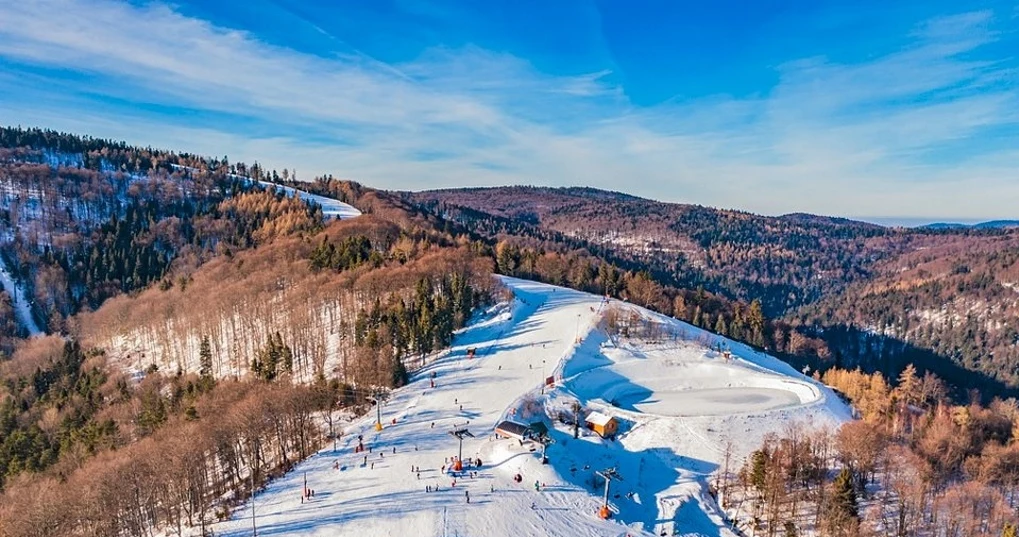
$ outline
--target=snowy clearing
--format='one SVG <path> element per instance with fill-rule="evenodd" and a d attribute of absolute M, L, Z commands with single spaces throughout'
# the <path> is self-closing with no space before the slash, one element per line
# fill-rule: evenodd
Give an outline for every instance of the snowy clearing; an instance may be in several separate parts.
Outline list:
<path fill-rule="evenodd" d="M 347 219 L 356 217 L 362 214 L 359 210 L 350 205 L 334 199 L 314 194 L 289 187 L 266 181 L 258 181 L 259 184 L 265 187 L 281 190 L 291 197 L 297 195 L 303 200 L 310 202 L 321 207 L 323 211 L 324 218 L 328 219 L 330 218 Z M 197 168 L 175 164 L 170 164 L 171 168 L 187 170 L 193 172 L 199 172 Z M 231 177 L 247 181 L 253 181 L 252 177 L 235 174 L 227 174 Z"/>
<path fill-rule="evenodd" d="M 15 283 L 11 275 L 5 267 L 2 259 L 0 259 L 0 285 L 12 298 L 17 319 L 19 323 L 28 333 L 30 337 L 35 337 L 43 334 L 32 316 L 30 303 L 27 300 L 23 289 L 19 288 Z"/>
<path fill-rule="evenodd" d="M 407 387 L 395 391 L 382 410 L 385 429 L 376 433 L 374 413 L 349 427 L 334 453 L 331 445 L 269 485 L 254 498 L 258 535 L 458 536 L 604 536 L 677 534 L 715 536 L 732 535 L 707 487 L 708 477 L 720 466 L 726 442 L 732 439 L 735 458 L 747 455 L 767 432 L 779 432 L 787 422 L 802 421 L 815 425 L 837 424 L 849 418 L 849 410 L 828 390 L 774 358 L 729 341 L 733 359 L 725 360 L 703 342 L 726 341 L 685 324 L 618 301 L 538 283 L 503 277 L 516 296 L 511 308 L 459 332 L 452 349 L 414 375 Z M 492 437 L 495 424 L 509 416 L 515 419 L 556 415 L 574 399 L 619 421 L 620 428 L 615 440 L 604 439 L 585 429 L 577 440 L 568 425 L 555 422 L 550 431 L 549 464 L 541 464 L 540 446 Z M 678 337 L 654 343 L 612 338 L 597 326 L 608 307 L 623 308 L 666 325 Z M 251 536 L 252 516 L 250 502 L 214 528 L 217 536 Z M 480 458 L 482 465 L 451 476 L 450 458 L 458 455 L 458 441 L 450 433 L 454 426 L 466 426 L 476 437 L 463 440 L 463 458 Z M 607 521 L 597 517 L 604 485 L 594 472 L 614 467 L 623 479 L 612 481 L 609 501 L 613 517 Z M 304 476 L 315 497 L 302 502 Z M 546 375 L 557 379 L 557 387 L 540 388 Z M 354 453 L 360 435 L 369 451 Z"/>
<path fill-rule="evenodd" d="M 334 199 L 325 197 L 299 190 L 286 186 L 264 181 L 258 181 L 263 186 L 284 191 L 289 196 L 297 195 L 303 200 L 310 202 L 321 207 L 325 218 L 330 218 L 347 219 L 356 217 L 362 214 L 359 210 L 350 205 Z"/>

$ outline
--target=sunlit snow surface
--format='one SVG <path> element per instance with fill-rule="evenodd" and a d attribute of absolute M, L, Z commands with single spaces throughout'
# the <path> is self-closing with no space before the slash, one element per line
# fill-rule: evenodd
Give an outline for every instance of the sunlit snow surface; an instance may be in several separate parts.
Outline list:
<path fill-rule="evenodd" d="M 260 181 L 259 183 L 265 187 L 283 190 L 287 195 L 292 197 L 296 193 L 303 200 L 311 202 L 322 207 L 323 215 L 327 218 L 332 218 L 347 219 L 356 217 L 362 214 L 359 210 L 350 205 L 334 199 L 313 194 L 286 186 L 278 185 L 270 182 Z"/>
<path fill-rule="evenodd" d="M 729 361 L 708 348 L 723 340 L 695 328 L 626 304 L 583 293 L 517 279 L 502 278 L 517 298 L 496 308 L 457 336 L 452 349 L 415 374 L 408 386 L 396 391 L 383 409 L 386 429 L 376 434 L 373 415 L 349 427 L 334 453 L 330 445 L 256 496 L 258 536 L 336 536 L 592 536 L 680 534 L 716 536 L 731 535 L 707 491 L 707 478 L 722 463 L 726 441 L 732 440 L 735 458 L 746 456 L 768 432 L 780 432 L 787 423 L 799 421 L 815 426 L 836 425 L 849 417 L 848 409 L 828 390 L 774 358 L 730 342 L 735 357 Z M 622 422 L 617 441 L 603 440 L 586 431 L 575 441 L 568 427 L 559 423 L 551 433 L 556 442 L 548 450 L 550 465 L 542 465 L 532 446 L 491 436 L 496 423 L 511 413 L 520 416 L 523 399 L 537 397 L 552 414 L 577 397 L 588 407 L 614 416 Z M 664 323 L 676 337 L 654 344 L 611 338 L 597 327 L 607 307 L 622 308 Z M 448 433 L 454 424 L 467 424 L 477 438 L 464 441 L 464 457 L 479 457 L 483 464 L 477 477 L 453 477 L 440 471 L 457 452 L 457 441 Z M 615 466 L 623 479 L 612 484 L 610 503 L 615 515 L 608 521 L 596 517 L 603 489 L 593 471 Z M 251 505 L 246 503 L 230 520 L 215 525 L 216 536 L 251 536 Z M 353 452 L 359 434 L 373 447 L 365 467 L 363 454 Z M 539 393 L 542 376 L 556 376 L 558 387 Z M 305 476 L 316 497 L 302 504 L 301 487 Z M 476 358 L 467 358 L 467 348 L 476 348 Z M 426 486 L 440 486 L 440 491 L 425 493 Z M 523 483 L 512 480 L 519 472 Z"/>
<path fill-rule="evenodd" d="M 31 337 L 43 334 L 31 314 L 31 307 L 23 288 L 16 286 L 11 274 L 7 271 L 1 259 L 0 262 L 0 287 L 4 290 L 12 297 L 15 314 L 18 324 L 26 330 Z"/>

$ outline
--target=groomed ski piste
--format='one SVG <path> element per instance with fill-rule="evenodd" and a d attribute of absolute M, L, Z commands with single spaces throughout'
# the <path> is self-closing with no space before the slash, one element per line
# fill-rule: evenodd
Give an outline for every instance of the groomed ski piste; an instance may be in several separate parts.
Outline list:
<path fill-rule="evenodd" d="M 324 218 L 350 219 L 361 215 L 362 213 L 357 209 L 350 205 L 340 201 L 289 187 L 265 181 L 259 181 L 259 184 L 268 188 L 275 188 L 284 192 L 290 197 L 299 196 L 301 199 L 321 207 Z"/>
<path fill-rule="evenodd" d="M 501 278 L 515 296 L 458 334 L 451 349 L 412 377 L 408 386 L 395 391 L 382 409 L 384 429 L 375 432 L 375 412 L 348 427 L 335 452 L 331 444 L 255 495 L 255 521 L 258 536 L 517 536 L 732 535 L 707 488 L 711 474 L 720 468 L 729 444 L 734 462 L 758 447 L 765 433 L 780 432 L 789 422 L 836 426 L 850 417 L 849 409 L 830 391 L 779 360 L 675 320 L 616 300 L 524 280 Z M 552 417 L 578 399 L 586 408 L 614 416 L 621 424 L 614 441 L 585 430 L 574 440 L 571 427 L 546 417 L 554 443 L 547 448 L 548 464 L 541 464 L 541 446 L 493 436 L 494 426 L 507 417 L 519 419 L 540 404 Z M 654 343 L 611 336 L 600 327 L 606 311 L 613 308 L 660 323 L 671 336 Z M 213 528 L 217 536 L 239 537 L 252 535 L 252 511 L 250 501 Z M 467 427 L 476 437 L 463 440 L 463 459 L 480 459 L 482 466 L 451 475 L 451 458 L 458 455 L 458 440 L 449 433 L 456 427 Z M 611 481 L 608 521 L 599 517 L 604 483 L 594 472 L 612 467 L 622 479 Z M 315 496 L 302 502 L 304 478 Z M 370 452 L 355 453 L 359 435 Z M 729 358 L 716 351 L 718 343 L 728 344 Z M 555 386 L 542 388 L 544 376 L 554 376 Z"/>
<path fill-rule="evenodd" d="M 17 285 L 12 276 L 7 270 L 2 260 L 0 260 L 0 289 L 4 290 L 11 296 L 16 318 L 20 326 L 23 327 L 30 337 L 40 336 L 43 332 L 38 326 L 31 312 L 31 306 L 23 289 Z"/>
<path fill-rule="evenodd" d="M 314 194 L 287 186 L 261 180 L 257 182 L 263 187 L 276 189 L 291 197 L 297 196 L 303 200 L 322 207 L 323 218 L 328 219 L 332 218 L 347 219 L 356 217 L 362 214 L 359 210 L 348 204 L 338 200 Z M 200 171 L 197 168 L 175 164 L 170 164 L 171 168 L 187 170 L 194 172 Z M 228 174 L 231 177 L 248 181 L 255 181 L 250 177 L 237 174 Z"/>

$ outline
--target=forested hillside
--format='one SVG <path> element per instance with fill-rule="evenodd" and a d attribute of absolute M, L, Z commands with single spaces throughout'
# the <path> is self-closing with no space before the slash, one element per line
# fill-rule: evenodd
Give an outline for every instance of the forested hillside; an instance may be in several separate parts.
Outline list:
<path fill-rule="evenodd" d="M 315 207 L 265 191 L 231 172 L 238 170 L 227 161 L 128 146 L 124 144 L 44 131 L 0 128 L 0 259 L 32 300 L 37 324 L 55 332 L 65 331 L 64 318 L 82 310 L 93 309 L 112 296 L 143 288 L 172 274 L 183 275 L 217 253 L 246 248 L 289 230 L 317 228 L 322 220 Z"/>
<path fill-rule="evenodd" d="M 134 296 L 120 296 L 94 312 L 77 317 L 75 331 L 88 344 L 103 348 L 120 365 L 135 372 L 150 369 L 199 371 L 202 342 L 209 346 L 211 373 L 216 377 L 243 377 L 251 371 L 270 378 L 279 375 L 278 365 L 298 379 L 308 381 L 322 375 L 339 376 L 345 380 L 389 384 L 395 360 L 424 355 L 447 344 L 452 330 L 464 324 L 476 304 L 490 294 L 489 265 L 449 235 L 430 235 L 424 226 L 404 227 L 377 212 L 348 221 L 336 221 L 319 233 L 300 233 L 278 239 L 271 245 L 217 258 L 171 284 L 157 286 Z M 285 342 L 288 357 L 283 361 L 261 359 L 264 370 L 253 365 L 252 358 L 260 356 L 278 340 Z"/>
<path fill-rule="evenodd" d="M 158 529 L 202 526 L 259 486 L 314 451 L 339 420 L 365 411 L 370 396 L 405 382 L 408 372 L 451 343 L 452 334 L 494 296 L 491 264 L 483 247 L 447 230 L 447 225 L 392 196 L 351 183 L 321 180 L 369 214 L 350 220 L 326 219 L 318 205 L 259 184 L 259 180 L 286 182 L 292 175 L 236 163 L 39 130 L 0 130 L 0 251 L 17 287 L 29 296 L 31 313 L 50 334 L 25 340 L 8 293 L 0 295 L 0 535 L 139 535 Z"/>
<path fill-rule="evenodd" d="M 504 188 L 437 191 L 409 194 L 409 198 L 457 219 L 479 220 L 476 216 L 455 212 L 465 207 L 584 241 L 589 246 L 644 265 L 669 279 L 669 283 L 688 288 L 704 287 L 742 301 L 760 300 L 766 314 L 773 317 L 842 288 L 850 282 L 867 277 L 872 262 L 908 249 L 908 236 L 878 226 L 851 221 L 799 215 L 777 218 L 763 217 L 743 212 L 660 202 L 590 189 L 567 189 L 508 187 Z"/>
<path fill-rule="evenodd" d="M 1019 385 L 1017 334 L 1014 249 L 1019 233 L 1006 229 L 896 229 L 847 220 L 800 214 L 773 217 L 688 205 L 665 203 L 585 188 L 504 187 L 403 193 L 405 198 L 494 240 L 504 241 L 507 253 L 530 247 L 537 254 L 523 264 L 531 267 L 552 252 L 578 252 L 605 260 L 636 275 L 642 272 L 665 292 L 654 290 L 652 304 L 640 299 L 640 289 L 626 289 L 622 294 L 640 303 L 728 336 L 785 354 L 792 362 L 817 368 L 859 366 L 895 377 L 909 362 L 936 373 L 960 387 L 983 389 L 986 395 L 1010 392 Z M 514 266 L 498 266 L 505 273 L 552 273 L 550 281 L 560 280 L 576 287 L 585 272 L 568 267 L 533 271 L 514 261 Z"/>
<path fill-rule="evenodd" d="M 949 235 L 938 238 L 938 242 L 875 265 L 875 277 L 854 285 L 842 293 L 827 297 L 790 315 L 799 322 L 825 330 L 827 339 L 832 346 L 866 364 L 877 366 L 899 354 L 916 355 L 924 353 L 948 358 L 966 369 L 980 372 L 1012 386 L 1019 386 L 1019 235 L 1013 232 L 986 236 Z"/>
<path fill-rule="evenodd" d="M 838 536 L 885 535 L 1013 537 L 1016 533 L 1016 507 L 1019 503 L 1019 408 L 1014 399 L 993 401 L 987 408 L 974 403 L 953 406 L 942 399 L 943 387 L 931 376 L 918 377 L 914 368 L 906 367 L 893 389 L 882 375 L 834 369 L 824 375 L 824 382 L 847 395 L 862 418 L 845 424 L 838 430 L 814 429 L 805 424 L 791 424 L 780 434 L 771 436 L 738 467 L 720 473 L 716 484 L 723 509 L 759 535 L 807 534 Z"/>

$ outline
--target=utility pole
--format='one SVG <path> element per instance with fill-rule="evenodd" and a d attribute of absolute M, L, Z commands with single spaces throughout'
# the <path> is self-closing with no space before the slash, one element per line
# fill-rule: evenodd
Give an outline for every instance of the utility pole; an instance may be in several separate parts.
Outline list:
<path fill-rule="evenodd" d="M 541 364 L 542 362 L 541 377 L 540 381 L 541 383 L 541 394 L 543 394 L 546 383 L 545 370 L 545 363 L 546 363 L 545 359 L 542 359 Z"/>
<path fill-rule="evenodd" d="M 608 500 L 609 488 L 611 480 L 614 479 L 622 480 L 622 476 L 620 476 L 614 467 L 599 471 L 594 472 L 605 480 L 605 486 L 603 500 L 603 504 L 599 511 L 599 516 L 604 519 L 608 519 L 611 515 L 611 512 L 608 506 Z"/>
<path fill-rule="evenodd" d="M 581 415 L 582 406 L 578 399 L 572 402 L 572 409 L 574 414 L 573 419 L 573 435 L 575 439 L 579 438 L 579 429 L 580 425 Z"/>

